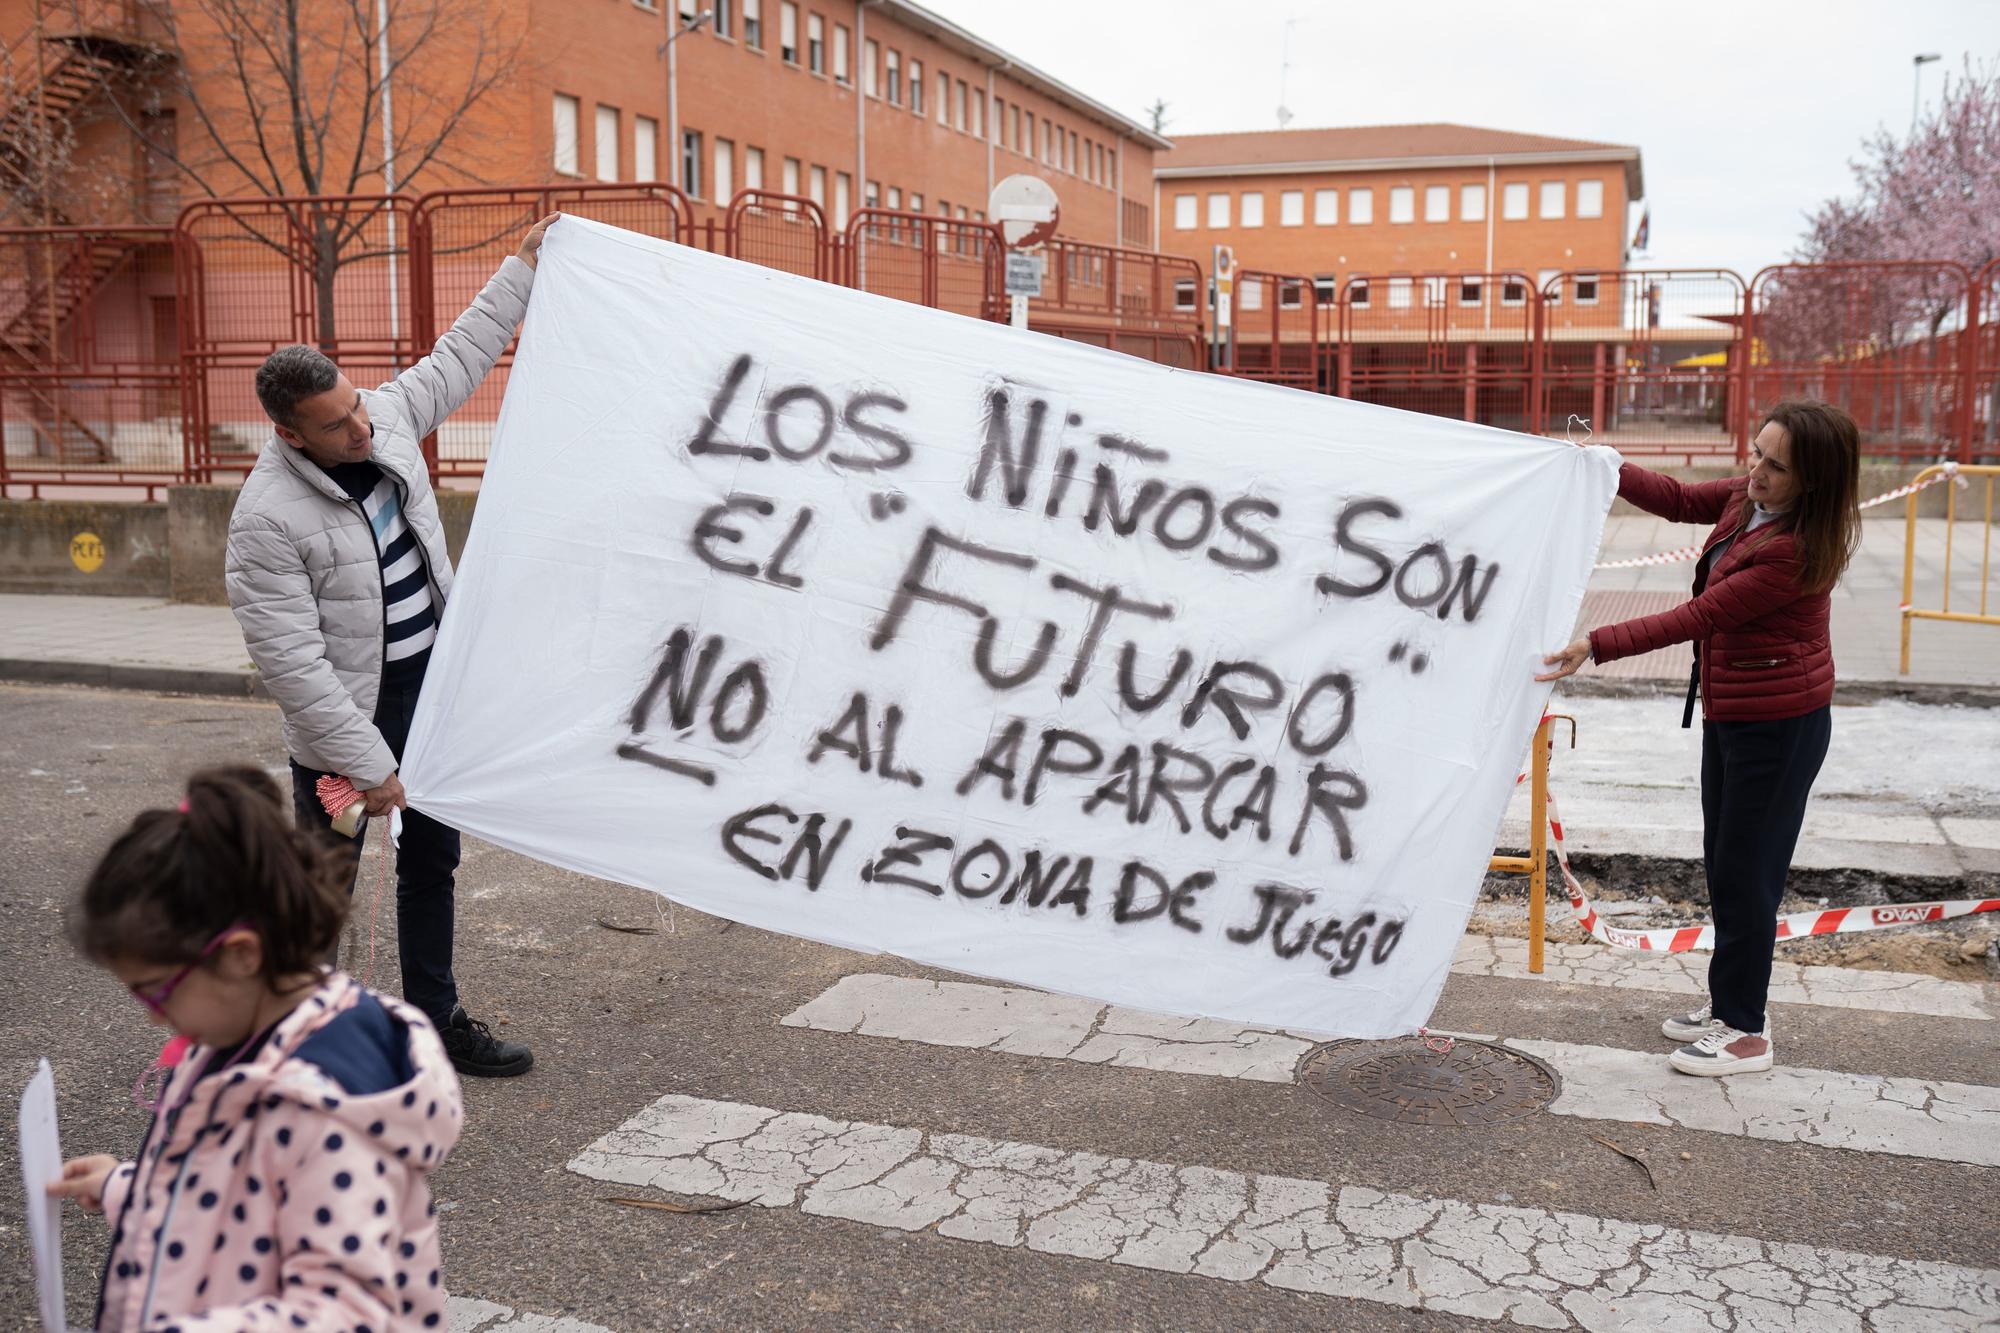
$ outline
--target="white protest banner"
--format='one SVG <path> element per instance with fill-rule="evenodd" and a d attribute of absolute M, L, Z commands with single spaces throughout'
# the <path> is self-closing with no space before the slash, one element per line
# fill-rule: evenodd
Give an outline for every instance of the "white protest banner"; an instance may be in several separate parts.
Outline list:
<path fill-rule="evenodd" d="M 1151 363 L 786 275 L 567 217 L 549 235 L 458 579 L 430 665 L 402 774 L 412 806 L 493 843 L 759 927 L 1146 1009 L 1368 1037 L 1410 1031 L 1427 1018 L 1473 903 L 1516 772 L 1549 691 L 1530 677 L 1569 637 L 1615 486 L 1616 454 Z"/>
<path fill-rule="evenodd" d="M 49 1184 L 62 1178 L 62 1165 L 52 1070 L 44 1057 L 23 1093 L 19 1109 L 18 1136 L 31 1264 L 35 1279 L 40 1316 L 45 1333 L 65 1333 L 63 1268 L 61 1252 L 61 1200 L 46 1193 Z"/>

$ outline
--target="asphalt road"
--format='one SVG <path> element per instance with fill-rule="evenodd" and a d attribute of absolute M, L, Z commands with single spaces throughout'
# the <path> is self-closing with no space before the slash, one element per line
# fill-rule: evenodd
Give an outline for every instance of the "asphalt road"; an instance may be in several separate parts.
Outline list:
<path fill-rule="evenodd" d="M 785 1026 L 778 1021 L 850 973 L 943 977 L 916 967 L 727 924 L 630 888 L 575 876 L 469 840 L 459 882 L 458 973 L 467 1009 L 536 1049 L 537 1068 L 522 1080 L 467 1081 L 465 1136 L 434 1179 L 452 1292 L 616 1330 L 757 1328 L 1419 1329 L 1493 1327 L 1487 1320 L 964 1240 L 774 1206 L 702 1215 L 635 1209 L 605 1199 L 638 1193 L 566 1169 L 577 1153 L 667 1093 L 1137 1159 L 1650 1224 L 1989 1270 L 2000 1268 L 2000 1167 L 1682 1128 L 1541 1114 L 1487 1129 L 1409 1127 L 1353 1115 L 1291 1084 L 1112 1067 Z M 129 1091 L 162 1035 L 114 981 L 73 957 L 61 939 L 61 908 L 103 846 L 138 809 L 174 801 L 186 772 L 218 760 L 283 765 L 275 709 L 263 704 L 76 689 L 0 687 L 0 1070 L 0 1135 L 13 1144 L 15 1096 L 42 1054 L 55 1066 L 66 1154 L 133 1151 L 144 1127 Z M 1775 1010 L 1788 1062 L 1833 1071 L 1981 1084 L 1993 1081 L 1994 1021 L 1785 1005 Z M 1433 1026 L 1661 1053 L 1657 1024 L 1685 995 L 1454 976 Z M 33 1309 L 18 1174 L 0 1171 L 0 1324 L 29 1328 Z M 88 1321 L 105 1239 L 100 1221 L 70 1213 L 64 1241 L 71 1322 Z M 376 863 L 368 855 L 347 957 L 357 975 L 368 974 Z M 373 984 L 396 990 L 392 887 L 373 926 Z M 1596 1140 L 1597 1135 L 1644 1155 L 1659 1183 Z"/>

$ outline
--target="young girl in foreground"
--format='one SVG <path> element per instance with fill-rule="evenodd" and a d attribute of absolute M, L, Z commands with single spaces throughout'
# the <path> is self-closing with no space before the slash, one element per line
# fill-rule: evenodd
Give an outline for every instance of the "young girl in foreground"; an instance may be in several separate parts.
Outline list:
<path fill-rule="evenodd" d="M 418 1011 L 317 964 L 331 953 L 346 911 L 349 865 L 340 853 L 294 831 L 272 779 L 252 768 L 196 773 L 179 808 L 142 813 L 99 863 L 70 918 L 80 952 L 109 971 L 176 1037 L 161 1058 L 171 1067 L 137 1158 L 124 1164 L 102 1154 L 70 1160 L 49 1191 L 105 1213 L 114 1228 L 95 1323 L 99 1330 L 422 1329 L 446 1324 L 437 1230 L 426 1178 L 456 1142 L 461 1114 L 459 1086 L 434 1030 Z"/>

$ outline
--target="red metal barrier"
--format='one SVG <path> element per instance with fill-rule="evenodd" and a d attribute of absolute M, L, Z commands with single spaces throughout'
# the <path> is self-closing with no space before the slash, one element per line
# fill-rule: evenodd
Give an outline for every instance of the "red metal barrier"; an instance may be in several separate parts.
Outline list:
<path fill-rule="evenodd" d="M 1030 328 L 1191 370 L 1205 366 L 1199 298 L 1203 273 L 1195 262 L 1181 257 L 1055 238 L 1042 247 L 1045 265 L 1043 295 L 1030 303 Z"/>
<path fill-rule="evenodd" d="M 1563 436 L 1572 416 L 1589 422 L 1594 442 L 1613 445 L 1626 455 L 1672 457 L 1691 463 L 1733 460 L 1739 448 L 1737 403 L 1745 361 L 1742 313 L 1746 284 L 1734 271 L 1716 270 L 1569 271 L 1551 278 L 1540 291 L 1536 373 L 1539 431 Z"/>
<path fill-rule="evenodd" d="M 840 256 L 842 263 L 833 270 L 846 286 L 982 319 L 1004 319 L 1007 311 L 1003 289 L 1005 243 L 996 225 L 889 209 L 865 208 L 855 212 L 848 223 Z"/>
<path fill-rule="evenodd" d="M 418 347 L 426 352 L 449 327 L 539 218 L 555 212 L 585 217 L 669 241 L 684 241 L 692 235 L 690 203 L 678 188 L 662 183 L 600 183 L 533 187 L 448 189 L 424 193 L 414 206 L 414 268 L 419 280 L 416 313 Z M 492 372 L 424 446 L 434 477 L 481 475 L 514 355 L 511 344 Z"/>
<path fill-rule="evenodd" d="M 1538 291 L 1525 273 L 1498 273 L 1351 275 L 1340 290 L 1338 341 L 1330 350 L 1326 381 L 1339 396 L 1516 430 L 1535 428 L 1533 377 Z"/>
<path fill-rule="evenodd" d="M 380 382 L 425 352 L 538 215 L 563 210 L 784 270 L 986 319 L 1004 317 L 1003 249 L 993 226 L 879 208 L 859 211 L 839 236 L 810 199 L 745 190 L 717 217 L 662 184 L 599 184 L 440 191 L 424 196 L 213 200 L 190 205 L 175 228 L 56 228 L 0 230 L 0 415 L 6 427 L 0 482 L 30 496 L 60 485 L 162 486 L 246 469 L 269 432 L 250 386 L 256 368 L 275 347 L 299 341 L 323 345 L 358 383 Z M 1902 457 L 2000 454 L 2000 261 L 1973 277 L 1949 262 L 1773 266 L 1748 285 L 1728 270 L 1562 273 L 1539 288 L 1523 273 L 1352 275 L 1325 311 L 1304 277 L 1252 271 L 1237 274 L 1236 373 L 1489 424 L 1559 434 L 1573 413 L 1626 453 L 1708 460 L 1739 455 L 1760 411 L 1779 397 L 1813 393 L 1847 405 L 1861 423 L 1868 452 Z M 1191 369 L 1204 365 L 1203 270 L 1187 258 L 1059 239 L 1044 246 L 1045 293 L 1030 306 L 1035 329 Z M 505 382 L 505 361 L 434 444 L 442 475 L 477 475 Z"/>
<path fill-rule="evenodd" d="M 819 205 L 805 197 L 758 190 L 743 190 L 731 200 L 724 219 L 725 253 L 734 258 L 821 280 L 834 281 L 836 276 L 824 214 Z"/>
<path fill-rule="evenodd" d="M 1319 386 L 1319 349 L 1321 334 L 1313 284 L 1307 277 L 1239 269 L 1234 276 L 1234 299 L 1231 338 L 1234 359 L 1231 373 L 1239 376 L 1311 389 Z"/>
<path fill-rule="evenodd" d="M 1930 261 L 1885 261 L 1812 265 L 1773 265 L 1755 275 L 1746 307 L 1746 344 L 1752 351 L 1739 407 L 1738 441 L 1754 436 L 1758 413 L 1787 397 L 1816 397 L 1845 406 L 1860 426 L 1864 454 L 1902 458 L 1970 458 L 1969 430 L 1978 306 L 1970 276 L 1956 263 Z"/>
<path fill-rule="evenodd" d="M 197 201 L 183 210 L 176 228 L 182 335 L 184 429 L 191 446 L 191 470 L 202 480 L 248 471 L 271 431 L 254 394 L 254 371 L 274 349 L 297 342 L 320 346 L 355 384 L 379 384 L 414 362 L 418 353 L 416 278 L 410 261 L 414 200 L 396 195 L 257 198 Z"/>
<path fill-rule="evenodd" d="M 163 227 L 93 228 L 0 228 L 0 475 L 0 494 L 38 498 L 48 486 L 143 487 L 147 497 L 188 475 L 189 462 L 182 445 L 179 356 L 172 228 Z"/>

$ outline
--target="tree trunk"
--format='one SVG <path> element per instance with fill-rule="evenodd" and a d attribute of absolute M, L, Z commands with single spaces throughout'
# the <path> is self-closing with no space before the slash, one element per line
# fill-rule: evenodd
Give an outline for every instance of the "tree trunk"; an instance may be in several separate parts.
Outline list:
<path fill-rule="evenodd" d="M 338 218 L 321 212 L 314 217 L 313 251 L 316 331 L 316 340 L 320 350 L 330 357 L 336 357 L 337 338 L 335 309 L 335 279 L 339 268 Z"/>

